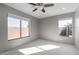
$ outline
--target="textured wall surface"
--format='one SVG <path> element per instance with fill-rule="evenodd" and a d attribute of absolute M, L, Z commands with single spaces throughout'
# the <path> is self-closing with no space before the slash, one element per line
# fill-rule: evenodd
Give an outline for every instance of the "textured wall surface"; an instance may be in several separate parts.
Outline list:
<path fill-rule="evenodd" d="M 28 42 L 38 38 L 38 26 L 37 23 L 38 25 L 38 20 L 37 19 L 33 17 L 23 13 L 17 10 L 10 7 L 6 6 L 2 4 L 0 4 L 0 52 L 6 50 L 20 45 L 25 43 L 29 43 Z M 8 27 L 7 23 L 8 25 L 7 21 L 8 13 L 11 13 L 15 15 L 21 16 L 27 18 L 29 18 L 31 22 L 30 29 L 31 27 L 30 32 L 30 37 L 25 37 L 27 38 L 20 39 L 9 41 L 8 40 Z"/>
<path fill-rule="evenodd" d="M 58 21 L 65 18 L 70 18 L 71 17 L 73 21 L 74 19 L 74 13 L 68 13 L 66 14 L 54 16 L 48 18 L 42 19 L 40 19 L 40 32 L 39 30 L 40 34 L 40 38 L 46 39 L 54 41 L 62 42 L 67 43 L 74 44 L 74 37 L 70 38 L 66 37 L 61 37 L 59 34 Z M 73 31 L 74 33 L 74 30 Z"/>

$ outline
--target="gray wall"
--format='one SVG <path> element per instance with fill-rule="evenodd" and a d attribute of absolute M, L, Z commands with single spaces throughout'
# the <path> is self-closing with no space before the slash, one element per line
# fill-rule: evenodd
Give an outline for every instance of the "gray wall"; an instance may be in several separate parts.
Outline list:
<path fill-rule="evenodd" d="M 0 52 L 6 50 L 17 46 L 28 42 L 38 38 L 38 20 L 35 18 L 31 16 L 27 15 L 22 12 L 18 11 L 17 10 L 10 7 L 6 6 L 2 4 L 0 4 Z M 7 19 L 8 13 L 11 13 L 16 15 L 21 16 L 28 18 L 30 18 L 31 21 L 31 25 L 30 34 L 31 32 L 30 37 L 25 37 L 27 38 L 20 39 L 9 41 L 8 40 L 8 34 L 7 36 L 8 32 L 7 23 Z"/>
<path fill-rule="evenodd" d="M 79 6 L 75 13 L 75 43 L 78 49 L 79 47 Z"/>
<path fill-rule="evenodd" d="M 45 39 L 46 39 L 54 41 L 62 42 L 67 43 L 74 44 L 74 37 L 70 38 L 64 37 L 59 36 L 58 24 L 58 20 L 63 19 L 61 18 L 65 18 L 72 17 L 72 20 L 74 20 L 74 13 L 67 13 L 69 14 L 64 14 L 50 17 L 48 18 L 40 19 L 40 38 Z M 74 26 L 73 25 L 73 27 L 74 27 Z M 74 32 L 74 29 L 73 30 Z M 74 33 L 73 32 L 73 34 L 74 34 Z M 63 39 L 63 40 L 62 41 L 62 39 Z"/>
<path fill-rule="evenodd" d="M 35 18 L 26 14 L 24 14 L 24 13 L 10 7 L 6 6 L 2 4 L 0 4 L 0 52 L 1 52 L 8 49 L 18 46 L 22 44 L 27 43 L 31 41 L 40 37 L 41 38 L 50 40 L 55 41 L 68 43 L 72 43 L 73 45 L 74 41 L 74 37 L 70 39 L 68 38 L 63 38 L 65 40 L 61 40 L 62 38 L 62 36 L 61 38 L 58 34 L 58 20 L 62 18 L 67 18 L 65 17 L 69 18 L 67 17 L 73 17 L 73 21 L 74 19 L 74 13 L 65 14 L 57 16 L 55 16 L 43 19 L 39 20 L 38 20 Z M 9 41 L 8 40 L 8 35 L 6 34 L 8 34 L 7 30 L 8 32 L 7 23 L 7 19 L 8 13 L 11 13 L 16 15 L 21 16 L 28 18 L 30 18 L 31 22 L 31 28 L 30 33 L 31 31 L 30 37 L 25 37 L 27 38 L 20 39 Z M 79 41 L 79 40 L 76 40 L 76 42 Z M 78 42 L 77 45 L 79 44 Z M 78 34 L 78 32 L 76 33 Z M 78 37 L 78 35 L 76 36 Z M 79 17 L 79 14 L 78 15 Z M 73 30 L 74 32 L 74 29 Z"/>

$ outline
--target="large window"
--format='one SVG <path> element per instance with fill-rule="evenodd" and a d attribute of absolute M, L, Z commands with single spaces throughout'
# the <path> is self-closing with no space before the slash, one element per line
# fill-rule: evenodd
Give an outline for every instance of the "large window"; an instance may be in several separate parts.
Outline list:
<path fill-rule="evenodd" d="M 67 18 L 65 19 L 59 20 L 59 24 L 58 22 L 59 26 L 59 33 L 61 36 L 72 37 L 72 18 Z"/>
<path fill-rule="evenodd" d="M 29 36 L 29 22 L 26 18 L 26 20 L 18 17 L 18 18 L 13 16 L 12 18 L 12 16 L 8 16 L 8 40 L 10 40 L 20 38 Z"/>

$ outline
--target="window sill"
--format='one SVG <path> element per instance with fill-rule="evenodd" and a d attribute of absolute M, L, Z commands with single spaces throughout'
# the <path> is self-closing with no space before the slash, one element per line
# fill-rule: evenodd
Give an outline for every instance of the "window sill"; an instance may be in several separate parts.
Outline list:
<path fill-rule="evenodd" d="M 26 37 L 17 38 L 8 40 L 9 41 L 18 40 L 29 37 L 31 36 L 24 36 Z"/>

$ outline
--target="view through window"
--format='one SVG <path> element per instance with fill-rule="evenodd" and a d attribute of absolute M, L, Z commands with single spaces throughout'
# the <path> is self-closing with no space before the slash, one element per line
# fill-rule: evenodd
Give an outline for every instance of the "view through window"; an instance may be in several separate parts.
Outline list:
<path fill-rule="evenodd" d="M 28 21 L 21 20 L 21 37 L 29 36 L 29 26 Z"/>
<path fill-rule="evenodd" d="M 8 40 L 16 39 L 19 38 L 29 36 L 29 21 L 20 19 L 15 17 L 8 17 Z"/>
<path fill-rule="evenodd" d="M 59 35 L 68 37 L 72 37 L 72 18 L 66 18 L 68 19 L 59 20 Z"/>

